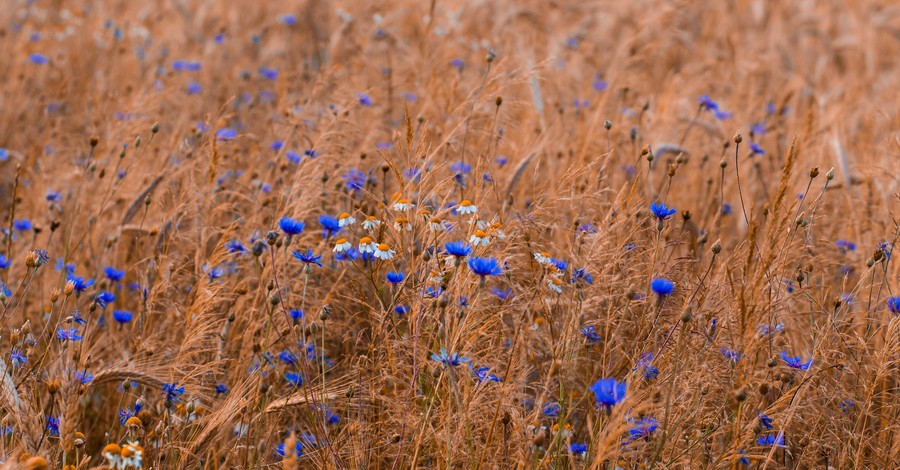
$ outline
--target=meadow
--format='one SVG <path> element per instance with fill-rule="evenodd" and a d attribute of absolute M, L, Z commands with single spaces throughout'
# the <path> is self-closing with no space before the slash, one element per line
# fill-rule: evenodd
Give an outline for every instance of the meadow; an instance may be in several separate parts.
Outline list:
<path fill-rule="evenodd" d="M 900 235 L 900 93 L 900 7 L 890 1 L 578 1 L 508 0 L 242 1 L 8 0 L 0 11 L 0 456 L 1 468 L 58 469 L 119 468 L 552 469 L 884 469 L 900 467 L 900 273 L 891 253 Z"/>

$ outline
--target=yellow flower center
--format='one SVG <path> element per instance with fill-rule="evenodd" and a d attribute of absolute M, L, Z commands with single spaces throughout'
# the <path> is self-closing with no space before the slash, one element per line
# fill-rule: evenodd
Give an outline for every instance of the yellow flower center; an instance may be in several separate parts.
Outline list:
<path fill-rule="evenodd" d="M 377 246 L 378 250 L 386 252 L 390 250 L 390 246 L 388 244 L 382 243 Z"/>

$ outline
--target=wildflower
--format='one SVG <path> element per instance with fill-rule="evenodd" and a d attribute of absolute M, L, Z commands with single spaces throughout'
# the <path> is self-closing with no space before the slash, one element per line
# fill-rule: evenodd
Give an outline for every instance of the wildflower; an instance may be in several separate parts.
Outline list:
<path fill-rule="evenodd" d="M 323 228 L 323 238 L 329 238 L 334 235 L 340 232 L 342 228 L 338 219 L 329 215 L 325 214 L 320 216 L 318 220 L 320 224 Z"/>
<path fill-rule="evenodd" d="M 359 242 L 359 251 L 363 253 L 374 253 L 376 250 L 378 245 L 369 237 L 362 237 Z"/>
<path fill-rule="evenodd" d="M 498 262 L 495 258 L 482 257 L 469 258 L 468 264 L 469 268 L 483 279 L 487 276 L 496 276 L 504 274 Z"/>
<path fill-rule="evenodd" d="M 652 417 L 644 417 L 635 423 L 629 430 L 630 435 L 629 440 L 631 441 L 642 438 L 649 438 L 658 427 L 658 423 L 656 419 Z"/>
<path fill-rule="evenodd" d="M 591 224 L 589 222 L 578 227 L 578 232 L 590 234 L 596 233 L 599 231 Z"/>
<path fill-rule="evenodd" d="M 112 282 L 120 282 L 125 274 L 125 270 L 118 270 L 112 266 L 108 266 L 104 268 L 104 273 L 107 278 Z"/>
<path fill-rule="evenodd" d="M 758 418 L 761 426 L 766 429 L 772 429 L 773 427 L 773 419 L 766 414 L 760 413 L 758 410 Z"/>
<path fill-rule="evenodd" d="M 296 356 L 291 351 L 287 350 L 283 350 L 278 356 L 279 360 L 286 364 L 290 365 L 297 364 L 298 360 Z"/>
<path fill-rule="evenodd" d="M 561 406 L 556 402 L 550 401 L 552 402 L 545 403 L 542 409 L 542 414 L 547 417 L 554 418 L 558 416 L 561 411 Z"/>
<path fill-rule="evenodd" d="M 104 447 L 102 453 L 103 457 L 109 460 L 110 468 L 120 468 L 124 467 L 122 460 L 121 454 L 122 450 L 120 446 L 114 443 L 110 443 Z"/>
<path fill-rule="evenodd" d="M 222 267 L 207 265 L 204 266 L 204 270 L 209 281 L 213 281 L 222 277 L 225 275 L 225 271 Z"/>
<path fill-rule="evenodd" d="M 739 462 L 743 465 L 750 465 L 751 463 L 750 459 L 749 458 L 745 456 L 746 452 L 744 449 L 739 449 L 738 453 L 742 456 L 739 458 Z"/>
<path fill-rule="evenodd" d="M 21 366 L 27 362 L 27 357 L 17 348 L 12 348 L 10 354 L 10 361 L 13 366 Z"/>
<path fill-rule="evenodd" d="M 273 81 L 277 79 L 278 73 L 277 69 L 264 67 L 259 67 L 259 73 L 261 77 L 267 80 Z"/>
<path fill-rule="evenodd" d="M 548 252 L 543 252 L 539 253 L 535 252 L 534 255 L 535 260 L 540 264 L 548 265 L 553 263 L 553 259 Z"/>
<path fill-rule="evenodd" d="M 310 158 L 313 159 L 317 158 L 319 155 L 317 151 L 313 149 L 305 149 L 303 153 Z"/>
<path fill-rule="evenodd" d="M 458 259 L 468 257 L 472 252 L 472 248 L 466 242 L 462 241 L 455 241 L 444 244 L 444 249 L 447 254 L 453 256 Z"/>
<path fill-rule="evenodd" d="M 784 446 L 784 437 L 783 433 L 779 433 L 776 435 L 770 434 L 758 437 L 757 440 L 757 444 L 761 446 Z"/>
<path fill-rule="evenodd" d="M 895 315 L 900 315 L 900 296 L 894 296 L 896 297 L 891 297 L 887 300 L 887 304 L 889 311 Z"/>
<path fill-rule="evenodd" d="M 352 168 L 342 175 L 344 180 L 345 188 L 349 191 L 355 192 L 360 190 L 364 187 L 367 180 L 366 174 L 356 168 Z"/>
<path fill-rule="evenodd" d="M 588 344 L 597 344 L 603 341 L 602 337 L 599 336 L 596 331 L 596 327 L 594 325 L 590 325 L 581 328 L 581 333 L 583 337 L 587 340 Z"/>
<path fill-rule="evenodd" d="M 454 353 L 448 355 L 446 349 L 442 348 L 440 354 L 432 353 L 431 359 L 436 361 L 442 364 L 447 367 L 455 367 L 461 364 L 469 362 L 469 359 L 464 357 L 460 357 L 458 353 L 454 352 Z"/>
<path fill-rule="evenodd" d="M 129 467 L 142 468 L 142 458 L 143 448 L 135 443 L 130 442 L 122 446 L 121 456 L 125 467 Z"/>
<path fill-rule="evenodd" d="M 5 269 L 11 266 L 12 262 L 5 256 L 1 254 L 0 255 L 0 269 Z"/>
<path fill-rule="evenodd" d="M 292 26 L 296 25 L 297 21 L 296 16 L 292 14 L 281 14 L 277 16 L 278 21 L 288 26 Z"/>
<path fill-rule="evenodd" d="M 403 315 L 408 314 L 411 310 L 409 306 L 405 305 L 397 305 L 394 309 L 395 313 L 402 316 Z"/>
<path fill-rule="evenodd" d="M 484 231 L 480 230 L 476 230 L 470 238 L 469 242 L 476 246 L 476 247 L 480 245 L 484 246 L 488 245 L 490 241 L 488 235 Z"/>
<path fill-rule="evenodd" d="M 676 213 L 676 209 L 667 207 L 664 203 L 654 202 L 650 206 L 650 210 L 653 216 L 654 216 L 661 221 L 669 219 L 672 215 Z"/>
<path fill-rule="evenodd" d="M 409 222 L 407 218 L 403 217 L 398 217 L 395 222 L 395 229 L 399 231 L 412 231 L 412 226 Z"/>
<path fill-rule="evenodd" d="M 428 226 L 431 231 L 436 232 L 440 231 L 444 229 L 444 225 L 442 219 L 438 217 L 432 217 L 429 221 Z"/>
<path fill-rule="evenodd" d="M 281 150 L 284 146 L 284 141 L 280 140 L 274 140 L 270 145 L 270 149 L 277 152 Z"/>
<path fill-rule="evenodd" d="M 334 253 L 340 253 L 351 248 L 353 246 L 344 238 L 336 240 L 333 250 Z"/>
<path fill-rule="evenodd" d="M 178 402 L 178 397 L 184 394 L 185 390 L 184 386 L 177 386 L 176 381 L 171 383 L 167 383 L 163 385 L 163 390 L 165 394 L 165 400 L 174 404 Z"/>
<path fill-rule="evenodd" d="M 288 151 L 286 152 L 285 153 L 285 158 L 290 162 L 294 164 L 298 164 L 302 161 L 302 157 L 301 156 L 298 152 L 294 151 Z"/>
<path fill-rule="evenodd" d="M 40 65 L 44 65 L 49 63 L 49 58 L 39 53 L 33 53 L 29 55 L 29 59 L 33 64 Z"/>
<path fill-rule="evenodd" d="M 582 281 L 590 285 L 593 285 L 593 279 L 590 273 L 586 272 L 586 268 L 579 268 L 574 271 L 570 281 L 573 283 L 580 281 Z"/>
<path fill-rule="evenodd" d="M 570 443 L 569 450 L 572 454 L 577 455 L 584 455 L 587 450 L 587 445 L 582 443 Z"/>
<path fill-rule="evenodd" d="M 311 249 L 307 249 L 306 253 L 296 251 L 292 251 L 293 256 L 301 262 L 305 263 L 307 268 L 311 267 L 312 263 L 322 268 L 321 256 L 315 256 Z"/>
<path fill-rule="evenodd" d="M 491 367 L 481 367 L 472 369 L 479 383 L 488 382 L 502 382 L 503 380 L 497 376 L 489 373 Z"/>
<path fill-rule="evenodd" d="M 297 235 L 303 232 L 305 227 L 305 223 L 286 216 L 284 216 L 279 219 L 278 224 L 279 228 L 287 235 L 290 236 Z"/>
<path fill-rule="evenodd" d="M 657 377 L 659 372 L 658 368 L 654 367 L 652 364 L 654 357 L 653 353 L 643 353 L 632 371 L 641 370 L 643 376 L 647 379 L 651 380 Z"/>
<path fill-rule="evenodd" d="M 760 155 L 765 155 L 765 152 L 759 144 L 755 142 L 751 142 L 749 146 L 751 151 L 751 156 L 759 154 Z"/>
<path fill-rule="evenodd" d="M 55 435 L 53 436 L 59 435 L 60 418 L 49 416 L 47 416 L 47 423 L 46 427 L 50 435 Z"/>
<path fill-rule="evenodd" d="M 651 288 L 655 293 L 661 297 L 669 296 L 673 291 L 675 285 L 667 279 L 663 278 L 654 278 L 651 283 Z"/>
<path fill-rule="evenodd" d="M 373 103 L 371 99 L 367 94 L 363 93 L 358 93 L 357 96 L 359 102 L 362 106 L 366 106 L 367 107 L 372 105 Z"/>
<path fill-rule="evenodd" d="M 626 391 L 626 385 L 624 382 L 620 383 L 614 378 L 601 378 L 588 388 L 594 393 L 598 406 L 603 405 L 609 410 L 615 405 L 622 401 L 625 397 Z"/>
<path fill-rule="evenodd" d="M 0 148 L 0 162 L 3 162 L 8 160 L 9 156 L 9 150 L 5 148 Z"/>
<path fill-rule="evenodd" d="M 547 281 L 548 287 L 552 290 L 558 294 L 562 293 L 562 280 L 557 276 L 550 276 Z"/>
<path fill-rule="evenodd" d="M 246 252 L 247 248 L 238 240 L 231 240 L 224 245 L 228 252 L 234 254 L 241 254 Z"/>
<path fill-rule="evenodd" d="M 890 260 L 892 252 L 892 244 L 886 241 L 881 243 L 880 243 L 877 248 L 883 254 L 884 258 Z"/>
<path fill-rule="evenodd" d="M 296 440 L 294 447 L 294 453 L 297 458 L 301 458 L 304 454 L 302 450 L 304 444 L 300 440 Z M 285 443 L 280 443 L 276 448 L 275 452 L 276 456 L 281 457 L 286 457 L 286 452 Z"/>
<path fill-rule="evenodd" d="M 24 232 L 32 230 L 33 226 L 32 221 L 28 219 L 16 219 L 13 223 L 13 229 L 19 232 Z"/>
<path fill-rule="evenodd" d="M 90 374 L 85 370 L 83 371 L 75 371 L 74 377 L 79 383 L 84 385 L 90 383 L 94 379 L 94 375 Z"/>
<path fill-rule="evenodd" d="M 742 354 L 738 351 L 732 350 L 728 348 L 723 346 L 720 351 L 723 356 L 728 359 L 732 362 L 736 363 L 742 358 Z"/>
<path fill-rule="evenodd" d="M 781 357 L 789 367 L 805 371 L 809 369 L 813 362 L 813 360 L 811 357 L 808 361 L 804 362 L 800 356 L 789 356 L 786 351 L 781 351 Z"/>
<path fill-rule="evenodd" d="M 721 212 L 723 216 L 731 215 L 733 213 L 733 209 L 730 203 L 723 203 L 722 207 Z"/>
<path fill-rule="evenodd" d="M 227 141 L 237 138 L 237 133 L 234 129 L 228 128 L 221 128 L 216 133 L 216 139 L 220 141 Z"/>
<path fill-rule="evenodd" d="M 406 278 L 402 272 L 397 272 L 391 271 L 387 273 L 386 278 L 388 282 L 396 286 L 398 284 L 402 282 Z"/>
<path fill-rule="evenodd" d="M 132 320 L 133 316 L 132 312 L 123 310 L 113 310 L 113 317 L 118 323 L 123 324 L 129 323 Z"/>
<path fill-rule="evenodd" d="M 77 328 L 72 327 L 67 329 L 65 328 L 59 328 L 57 331 L 57 338 L 63 341 L 81 341 L 82 337 L 77 329 Z"/>
<path fill-rule="evenodd" d="M 512 291 L 510 288 L 502 289 L 496 287 L 492 287 L 491 292 L 501 301 L 505 301 L 509 299 L 512 295 Z"/>
<path fill-rule="evenodd" d="M 303 310 L 297 309 L 291 309 L 290 311 L 289 309 L 289 314 L 292 320 L 298 320 L 302 318 L 304 314 Z"/>
<path fill-rule="evenodd" d="M 394 257 L 394 250 L 391 249 L 391 246 L 386 243 L 380 243 L 375 249 L 375 257 L 382 260 L 386 261 Z"/>
<path fill-rule="evenodd" d="M 61 192 L 57 191 L 53 191 L 48 189 L 45 198 L 47 202 L 56 203 L 58 203 L 62 201 L 62 196 Z"/>
<path fill-rule="evenodd" d="M 845 398 L 840 401 L 839 405 L 838 405 L 842 412 L 846 413 L 850 413 L 851 408 L 855 406 L 855 404 L 852 400 L 848 398 Z"/>
<path fill-rule="evenodd" d="M 373 216 L 369 216 L 363 221 L 362 225 L 363 229 L 368 230 L 372 230 L 376 228 L 382 222 Z"/>
<path fill-rule="evenodd" d="M 463 200 L 456 209 L 456 212 L 463 215 L 468 214 L 473 214 L 477 213 L 477 208 L 468 200 Z"/>
<path fill-rule="evenodd" d="M 346 212 L 339 214 L 338 220 L 340 227 L 346 227 L 351 225 L 355 223 L 356 219 Z"/>
<path fill-rule="evenodd" d="M 414 205 L 407 199 L 398 199 L 393 205 L 393 209 L 397 211 L 405 211 L 411 209 Z"/>

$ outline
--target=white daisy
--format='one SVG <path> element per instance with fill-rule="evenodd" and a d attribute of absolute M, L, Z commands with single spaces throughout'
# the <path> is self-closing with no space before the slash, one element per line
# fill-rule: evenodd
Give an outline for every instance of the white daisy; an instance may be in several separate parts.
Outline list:
<path fill-rule="evenodd" d="M 409 223 L 408 219 L 404 217 L 396 218 L 395 225 L 396 230 L 401 231 L 411 231 L 413 226 Z"/>
<path fill-rule="evenodd" d="M 377 245 L 370 237 L 362 237 L 359 242 L 359 251 L 362 253 L 373 253 L 376 251 Z"/>
<path fill-rule="evenodd" d="M 380 243 L 376 248 L 374 252 L 374 256 L 379 259 L 385 260 L 389 260 L 393 258 L 394 252 L 390 247 L 390 246 L 384 243 Z"/>
<path fill-rule="evenodd" d="M 339 215 L 339 225 L 340 227 L 344 227 L 349 226 L 356 222 L 356 219 L 353 217 L 348 213 L 345 212 Z"/>
<path fill-rule="evenodd" d="M 409 200 L 405 199 L 399 199 L 393 204 L 393 209 L 397 211 L 405 211 L 412 208 L 413 204 Z"/>
<path fill-rule="evenodd" d="M 369 216 L 363 221 L 362 225 L 363 229 L 368 230 L 372 230 L 382 223 L 377 218 L 373 216 Z"/>
<path fill-rule="evenodd" d="M 333 252 L 338 253 L 344 252 L 346 250 L 350 249 L 352 246 L 347 240 L 342 238 L 337 240 L 333 249 Z"/>
<path fill-rule="evenodd" d="M 475 205 L 473 205 L 471 201 L 467 200 L 463 200 L 456 209 L 457 213 L 465 215 L 466 214 L 473 214 L 477 213 L 477 209 Z"/>
<path fill-rule="evenodd" d="M 480 230 L 476 230 L 470 238 L 469 242 L 473 244 L 476 248 L 479 244 L 483 246 L 487 246 L 490 242 L 488 235 L 484 231 Z"/>

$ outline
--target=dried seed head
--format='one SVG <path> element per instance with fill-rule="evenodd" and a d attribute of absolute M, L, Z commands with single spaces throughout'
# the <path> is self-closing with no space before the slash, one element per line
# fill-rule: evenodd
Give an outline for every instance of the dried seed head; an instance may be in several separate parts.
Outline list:
<path fill-rule="evenodd" d="M 151 126 L 151 133 L 155 134 L 159 132 L 159 124 L 160 123 L 156 122 Z"/>
<path fill-rule="evenodd" d="M 495 100 L 496 106 L 498 107 L 502 105 L 503 100 L 501 96 L 497 96 Z"/>
<path fill-rule="evenodd" d="M 604 123 L 604 126 L 606 130 L 610 130 L 613 124 L 610 120 L 606 120 Z"/>
<path fill-rule="evenodd" d="M 768 368 L 772 368 L 776 366 L 777 364 L 777 362 L 775 358 L 770 358 L 767 363 Z"/>
<path fill-rule="evenodd" d="M 717 239 L 713 244 L 711 248 L 712 253 L 714 254 L 718 254 L 721 252 L 722 248 L 721 243 L 719 239 Z"/>
<path fill-rule="evenodd" d="M 746 400 L 748 396 L 748 395 L 747 391 L 745 387 L 742 387 L 736 391 L 735 394 L 735 398 L 738 402 L 742 402 Z"/>
<path fill-rule="evenodd" d="M 816 166 L 811 169 L 809 173 L 810 178 L 812 179 L 816 178 L 819 174 L 820 173 L 819 168 L 820 167 Z"/>
<path fill-rule="evenodd" d="M 727 159 L 723 158 L 722 158 L 719 165 L 722 169 L 726 168 L 728 164 Z"/>
<path fill-rule="evenodd" d="M 97 146 L 99 142 L 99 137 L 97 136 L 92 136 L 89 141 L 92 148 Z"/>
<path fill-rule="evenodd" d="M 743 137 L 739 129 L 734 136 L 733 139 L 733 140 L 736 144 L 740 144 L 743 140 Z"/>
<path fill-rule="evenodd" d="M 64 294 L 66 297 L 70 296 L 74 293 L 75 289 L 75 283 L 70 280 L 65 283 L 66 284 L 64 288 Z"/>
<path fill-rule="evenodd" d="M 51 303 L 56 303 L 58 300 L 59 296 L 61 292 L 58 288 L 54 288 L 51 292 L 51 296 L 50 297 Z"/>
<path fill-rule="evenodd" d="M 833 166 L 826 174 L 826 180 L 829 181 L 833 180 L 835 176 L 835 172 Z"/>

